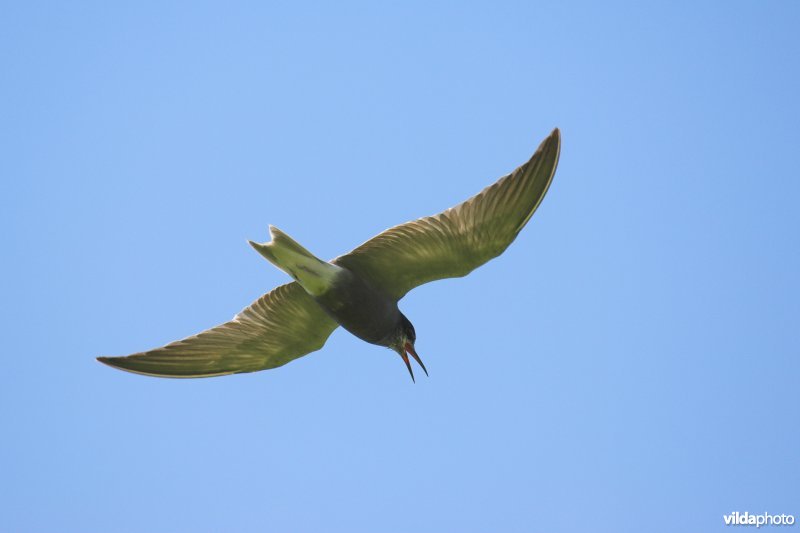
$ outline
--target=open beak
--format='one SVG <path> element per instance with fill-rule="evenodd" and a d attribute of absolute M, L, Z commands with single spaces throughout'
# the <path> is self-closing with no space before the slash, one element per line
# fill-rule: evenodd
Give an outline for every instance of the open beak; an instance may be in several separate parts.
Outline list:
<path fill-rule="evenodd" d="M 405 351 L 398 351 L 405 364 L 407 367 L 413 382 L 415 382 L 415 380 L 413 372 L 408 355 Z"/>
<path fill-rule="evenodd" d="M 420 358 L 415 351 L 414 347 L 410 342 L 406 342 L 404 347 L 404 351 L 400 354 L 408 369 L 413 381 L 415 381 L 412 368 L 410 362 L 408 355 L 410 354 L 420 366 L 423 370 L 427 377 L 428 373 L 427 370 Z"/>

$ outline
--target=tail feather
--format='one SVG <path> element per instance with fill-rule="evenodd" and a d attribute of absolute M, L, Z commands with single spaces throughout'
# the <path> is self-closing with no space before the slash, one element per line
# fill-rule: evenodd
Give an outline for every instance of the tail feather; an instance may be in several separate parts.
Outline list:
<path fill-rule="evenodd" d="M 265 243 L 257 243 L 253 241 L 248 241 L 251 246 L 263 256 L 276 266 L 283 269 L 284 266 L 280 260 L 290 255 L 297 256 L 311 260 L 321 261 L 309 251 L 275 226 L 269 225 L 270 234 L 272 241 Z"/>
<path fill-rule="evenodd" d="M 319 260 L 309 251 L 275 226 L 270 225 L 269 229 L 273 244 L 281 248 L 289 250 L 299 255 Z"/>
<path fill-rule="evenodd" d="M 340 268 L 318 258 L 286 234 L 274 226 L 270 226 L 269 229 L 272 240 L 266 243 L 249 242 L 251 246 L 270 262 L 288 274 L 302 285 L 312 295 L 321 294 L 329 288 Z"/>

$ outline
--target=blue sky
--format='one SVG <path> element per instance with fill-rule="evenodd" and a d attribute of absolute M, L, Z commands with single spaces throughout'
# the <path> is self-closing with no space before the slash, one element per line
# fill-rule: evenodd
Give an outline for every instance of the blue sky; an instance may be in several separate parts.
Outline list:
<path fill-rule="evenodd" d="M 800 8 L 794 2 L 710 3 L 260 3 L 9 3 L 0 22 L 0 140 L 3 356 L 0 531 L 75 532 L 277 531 L 288 532 L 523 532 L 724 530 L 722 515 L 734 511 L 800 514 L 800 464 L 797 460 L 800 353 L 800 262 L 798 196 Z M 437 282 L 416 290 L 400 303 L 418 331 L 417 347 L 431 374 L 412 384 L 398 356 L 337 330 L 323 350 L 274 371 L 205 380 L 160 380 L 115 371 L 94 362 L 97 355 L 120 355 L 151 348 L 219 324 L 287 277 L 251 250 L 246 239 L 266 240 L 268 223 L 276 225 L 321 257 L 335 257 L 389 226 L 442 210 L 472 195 L 528 158 L 543 137 L 556 125 L 564 134 L 560 166 L 547 198 L 507 253 L 464 279 Z"/>

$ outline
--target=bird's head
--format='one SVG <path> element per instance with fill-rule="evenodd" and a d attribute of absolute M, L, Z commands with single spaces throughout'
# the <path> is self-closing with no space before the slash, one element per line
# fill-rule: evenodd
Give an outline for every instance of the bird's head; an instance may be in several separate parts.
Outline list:
<path fill-rule="evenodd" d="M 428 374 L 427 369 L 416 352 L 414 346 L 416 339 L 416 334 L 413 325 L 401 312 L 399 325 L 394 338 L 388 346 L 398 353 L 405 363 L 413 381 L 415 381 L 413 372 L 408 355 L 410 354 L 417 362 L 421 367 L 427 376 Z"/>

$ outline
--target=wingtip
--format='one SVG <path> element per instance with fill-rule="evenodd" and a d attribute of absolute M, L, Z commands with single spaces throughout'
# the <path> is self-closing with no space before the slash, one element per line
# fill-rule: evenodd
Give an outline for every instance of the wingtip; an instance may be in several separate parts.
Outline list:
<path fill-rule="evenodd" d="M 119 370 L 128 370 L 120 365 L 114 363 L 114 359 L 119 359 L 118 357 L 104 356 L 99 356 L 101 357 L 96 357 L 96 361 L 106 366 Z"/>
<path fill-rule="evenodd" d="M 559 128 L 555 127 L 548 136 L 543 139 L 540 143 L 533 157 L 541 153 L 555 149 L 557 153 L 560 153 L 561 141 L 561 133 Z"/>
<path fill-rule="evenodd" d="M 553 173 L 554 175 L 560 157 L 561 145 L 561 134 L 560 129 L 557 127 L 552 130 L 550 135 L 541 143 L 541 148 L 547 150 L 543 147 L 548 146 L 550 150 L 555 150 L 555 163 L 553 167 Z M 551 177 L 552 180 L 552 174 Z"/>
<path fill-rule="evenodd" d="M 561 134 L 560 130 L 557 126 L 553 131 L 552 135 L 553 135 L 555 140 L 558 147 L 558 152 L 560 157 L 561 141 Z"/>
<path fill-rule="evenodd" d="M 117 361 L 124 359 L 124 357 L 114 356 L 100 356 L 96 357 L 96 361 L 102 364 L 112 368 L 123 370 L 128 370 L 124 365 L 120 365 Z"/>

